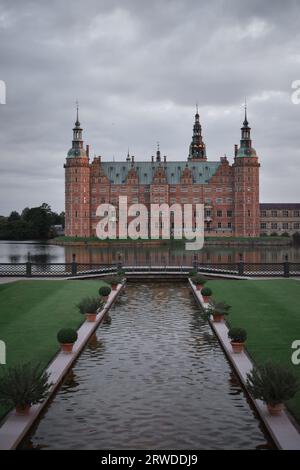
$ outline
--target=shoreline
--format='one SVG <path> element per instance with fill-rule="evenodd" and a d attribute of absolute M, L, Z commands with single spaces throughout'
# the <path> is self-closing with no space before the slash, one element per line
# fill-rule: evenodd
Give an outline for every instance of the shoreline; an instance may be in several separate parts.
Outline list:
<path fill-rule="evenodd" d="M 86 239 L 88 240 L 75 240 L 52 239 L 45 242 L 51 245 L 62 246 L 81 246 L 112 247 L 110 246 L 119 247 L 163 246 L 176 247 L 184 247 L 185 241 L 179 240 L 169 241 L 171 240 L 138 240 L 134 241 L 130 240 L 122 240 L 124 241 L 116 240 L 105 241 Z M 274 239 L 276 238 L 264 239 L 229 239 L 225 237 L 221 239 L 205 239 L 204 245 L 209 246 L 293 246 L 292 240 L 290 238 Z"/>

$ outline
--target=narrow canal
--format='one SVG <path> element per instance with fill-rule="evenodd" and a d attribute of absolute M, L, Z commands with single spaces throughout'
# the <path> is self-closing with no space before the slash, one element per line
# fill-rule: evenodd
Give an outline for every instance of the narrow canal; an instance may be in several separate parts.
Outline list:
<path fill-rule="evenodd" d="M 203 319 L 187 284 L 145 284 L 129 285 L 110 312 L 110 317 L 98 330 L 64 382 L 59 391 L 38 423 L 23 443 L 20 448 L 49 449 L 250 449 L 272 447 L 263 430 L 208 324 Z"/>

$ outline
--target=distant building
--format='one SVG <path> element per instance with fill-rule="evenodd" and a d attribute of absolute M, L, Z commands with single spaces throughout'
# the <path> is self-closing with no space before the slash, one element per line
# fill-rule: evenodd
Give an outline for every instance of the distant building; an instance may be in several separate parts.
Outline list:
<path fill-rule="evenodd" d="M 260 215 L 261 219 L 260 224 L 260 228 L 261 234 L 265 234 L 269 235 L 274 234 L 280 235 L 285 234 L 293 235 L 294 233 L 299 232 L 300 234 L 300 203 L 261 203 L 260 206 Z"/>
<path fill-rule="evenodd" d="M 52 225 L 51 227 L 55 232 L 57 236 L 63 236 L 65 232 L 63 225 L 59 224 L 55 224 L 57 225 Z"/>
<path fill-rule="evenodd" d="M 252 145 L 249 125 L 246 111 L 241 133 L 240 145 L 234 147 L 234 163 L 230 164 L 225 155 L 217 161 L 208 161 L 198 111 L 195 115 L 192 141 L 189 147 L 189 154 L 185 161 L 167 161 L 158 148 L 155 156 L 146 161 L 135 161 L 134 157 L 128 154 L 126 159 L 117 162 L 103 161 L 101 157 L 95 157 L 91 162 L 89 156 L 89 146 L 83 147 L 82 130 L 78 117 L 78 108 L 77 117 L 73 131 L 72 146 L 67 155 L 65 166 L 65 210 L 66 214 L 65 235 L 83 237 L 95 236 L 97 223 L 96 210 L 100 203 L 110 203 L 117 206 L 119 196 L 127 196 L 129 205 L 135 203 L 142 203 L 149 207 L 151 203 L 186 204 L 204 203 L 205 207 L 205 234 L 212 236 L 237 236 L 256 237 L 260 235 L 259 181 L 259 170 L 260 166 L 256 152 Z"/>

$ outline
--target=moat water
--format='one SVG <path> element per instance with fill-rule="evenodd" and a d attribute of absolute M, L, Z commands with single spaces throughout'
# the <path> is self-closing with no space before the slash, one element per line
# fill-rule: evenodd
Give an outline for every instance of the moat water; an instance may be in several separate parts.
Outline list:
<path fill-rule="evenodd" d="M 58 392 L 21 447 L 25 449 L 243 449 L 273 448 L 259 420 L 250 405 L 216 338 L 203 318 L 187 284 L 127 284 L 125 291 L 109 313 L 109 318 L 99 328 L 64 381 Z"/>
<path fill-rule="evenodd" d="M 80 263 L 111 263 L 121 260 L 123 264 L 136 265 L 192 265 L 195 253 L 186 251 L 184 245 L 154 246 L 118 246 L 112 245 L 108 247 L 76 246 L 58 246 L 40 242 L 12 242 L 0 241 L 0 263 L 26 263 L 29 252 L 33 263 L 63 263 L 72 261 L 72 255 L 76 254 L 76 260 Z M 263 263 L 267 262 L 274 263 L 283 261 L 286 254 L 291 262 L 300 262 L 300 248 L 289 246 L 229 246 L 217 245 L 213 246 L 205 245 L 203 249 L 196 254 L 198 261 L 208 263 L 233 263 L 238 261 L 240 252 L 246 262 Z"/>

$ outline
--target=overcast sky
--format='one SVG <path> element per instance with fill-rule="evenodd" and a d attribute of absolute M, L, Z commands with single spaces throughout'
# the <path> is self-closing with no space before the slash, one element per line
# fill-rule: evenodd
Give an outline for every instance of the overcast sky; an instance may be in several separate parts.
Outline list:
<path fill-rule="evenodd" d="M 48 202 L 54 210 L 61 211 L 64 207 L 64 160 L 71 145 L 76 99 L 80 105 L 80 120 L 84 130 L 84 140 L 91 145 L 91 154 L 102 155 L 105 160 L 125 159 L 128 147 L 137 160 L 149 160 L 156 149 L 156 142 L 160 141 L 161 153 L 171 160 L 183 160 L 187 158 L 195 112 L 195 102 L 199 103 L 200 117 L 209 160 L 217 160 L 226 153 L 231 162 L 234 144 L 239 142 L 244 100 L 246 95 L 253 142 L 261 161 L 261 202 L 300 202 L 300 106 L 291 102 L 292 82 L 300 78 L 300 1 L 294 1 L 192 0 L 114 0 L 56 1 L 0 0 L 0 80 L 5 81 L 7 88 L 6 104 L 0 104 L 0 214 L 7 215 L 12 210 Z"/>

